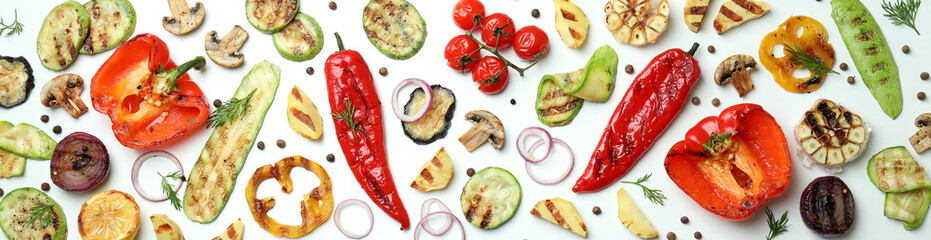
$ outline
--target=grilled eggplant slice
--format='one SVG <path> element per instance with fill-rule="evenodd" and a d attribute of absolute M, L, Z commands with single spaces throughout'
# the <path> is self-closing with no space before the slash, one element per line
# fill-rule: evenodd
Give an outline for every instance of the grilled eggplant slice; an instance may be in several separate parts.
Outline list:
<path fill-rule="evenodd" d="M 89 14 L 83 6 L 76 2 L 69 0 L 57 6 L 48 14 L 43 23 L 38 35 L 37 46 L 37 53 L 42 65 L 51 70 L 58 71 L 67 68 L 75 59 L 78 56 L 79 50 L 84 44 L 89 30 L 90 22 L 90 18 Z"/>
<path fill-rule="evenodd" d="M 405 0 L 372 0 L 364 9 L 362 23 L 363 21 L 363 27 L 369 40 L 383 54 L 390 58 L 400 60 L 408 59 L 417 53 L 423 45 L 427 34 L 425 22 L 415 7 Z"/>
<path fill-rule="evenodd" d="M 805 113 L 803 118 L 796 127 L 796 138 L 801 144 L 803 151 L 817 163 L 828 166 L 837 166 L 857 158 L 863 151 L 868 140 L 869 132 L 860 116 L 849 111 L 845 108 L 827 99 L 820 99 L 815 102 L 814 106 Z"/>
<path fill-rule="evenodd" d="M 410 185 L 413 188 L 425 192 L 443 189 L 447 186 L 454 172 L 453 163 L 444 148 L 441 148 L 431 159 L 423 165 L 419 174 Z"/>
<path fill-rule="evenodd" d="M 243 114 L 241 118 L 230 121 L 215 128 L 206 143 L 190 174 L 183 201 L 185 215 L 192 221 L 207 223 L 214 221 L 224 207 L 233 189 L 237 177 L 250 151 L 264 120 L 266 114 L 275 97 L 275 93 L 278 87 L 280 78 L 280 68 L 266 60 L 255 65 L 243 79 L 233 97 L 241 100 L 254 91 L 248 108 Z"/>
<path fill-rule="evenodd" d="M 521 197 L 521 189 L 520 185 L 514 176 L 508 171 L 502 168 L 494 167 L 488 167 L 477 172 L 469 179 L 464 187 L 460 198 L 462 211 L 466 218 L 472 225 L 485 229 L 492 229 L 497 227 L 511 218 L 518 207 Z"/>
<path fill-rule="evenodd" d="M 80 52 L 84 54 L 94 54 L 112 49 L 120 45 L 130 37 L 134 33 L 136 21 L 136 13 L 131 3 L 126 0 L 92 0 L 84 4 L 84 7 L 90 16 L 90 26 L 88 35 Z"/>
<path fill-rule="evenodd" d="M 298 62 L 313 59 L 320 51 L 324 43 L 323 32 L 315 19 L 308 15 L 303 13 L 297 13 L 293 21 L 280 31 L 272 35 L 274 43 L 279 54 L 286 59 Z"/>
<path fill-rule="evenodd" d="M 887 148 L 874 155 L 868 163 L 867 169 L 867 173 L 871 182 L 883 192 L 890 193 L 888 192 L 897 193 L 909 191 L 916 189 L 931 189 L 931 182 L 928 178 L 925 171 L 903 146 L 896 146 Z"/>
<path fill-rule="evenodd" d="M 255 0 L 247 0 L 245 4 L 247 21 L 257 29 L 263 32 L 270 33 L 275 33 L 280 31 L 286 27 L 291 22 L 299 11 L 300 4 L 300 0 L 281 0 L 277 1 Z"/>
<path fill-rule="evenodd" d="M 32 125 L 25 123 L 21 123 L 0 132 L 0 149 L 8 151 L 20 156 L 33 159 L 37 159 L 50 160 L 57 144 L 55 140 L 50 137 L 44 132 Z M 0 121 L 0 125 L 11 127 L 12 123 L 5 121 Z"/>
<path fill-rule="evenodd" d="M 545 75 L 539 84 L 535 106 L 537 115 L 540 122 L 550 127 L 568 125 L 579 112 L 583 104 L 583 99 L 562 92 L 554 80 L 554 75 Z"/>
<path fill-rule="evenodd" d="M 62 240 L 67 239 L 67 222 L 63 210 L 59 204 L 37 188 L 25 187 L 10 191 L 0 202 L 0 227 L 8 239 L 41 239 Z M 36 211 L 42 211 L 43 217 L 32 222 L 29 221 L 30 214 Z M 42 220 L 42 219 L 49 219 L 48 223 Z"/>
<path fill-rule="evenodd" d="M 401 122 L 406 136 L 418 144 L 423 145 L 428 144 L 445 137 L 450 126 L 455 108 L 456 98 L 452 91 L 439 85 L 431 85 L 434 96 L 431 108 L 424 117 L 417 121 L 408 123 Z M 418 88 L 411 93 L 409 101 L 404 105 L 404 114 L 412 114 L 420 110 L 424 105 L 426 96 L 423 89 Z"/>
<path fill-rule="evenodd" d="M 29 94 L 35 85 L 35 81 L 32 68 L 28 61 L 22 56 L 16 58 L 5 56 L 0 56 L 0 106 L 8 109 L 23 103 L 27 99 Z"/>

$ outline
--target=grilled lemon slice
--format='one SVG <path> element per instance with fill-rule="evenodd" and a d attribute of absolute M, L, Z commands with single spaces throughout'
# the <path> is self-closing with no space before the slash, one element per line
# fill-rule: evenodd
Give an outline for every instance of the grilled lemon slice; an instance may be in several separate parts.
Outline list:
<path fill-rule="evenodd" d="M 123 192 L 115 190 L 109 190 L 94 195 L 83 204 L 78 218 L 78 228 L 83 239 L 134 239 L 138 229 L 140 220 L 140 209 L 133 197 Z"/>
<path fill-rule="evenodd" d="M 828 166 L 836 166 L 852 160 L 861 154 L 868 139 L 868 130 L 859 116 L 829 100 L 820 99 L 815 102 L 813 107 L 806 112 L 796 128 L 796 137 L 805 153 L 811 157 L 817 163 Z"/>

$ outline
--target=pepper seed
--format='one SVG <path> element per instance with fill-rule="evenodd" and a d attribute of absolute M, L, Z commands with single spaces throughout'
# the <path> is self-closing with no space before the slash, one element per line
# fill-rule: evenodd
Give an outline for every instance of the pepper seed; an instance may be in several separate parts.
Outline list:
<path fill-rule="evenodd" d="M 45 182 L 44 181 L 41 185 L 41 189 L 46 192 L 50 190 L 50 186 L 49 183 Z"/>
<path fill-rule="evenodd" d="M 336 10 L 337 8 L 337 4 L 334 2 L 332 0 L 329 4 L 329 8 L 332 10 Z"/>
<path fill-rule="evenodd" d="M 707 50 L 708 52 L 713 54 L 714 53 L 716 52 L 715 47 L 713 45 L 709 45 L 707 48 Z"/>
<path fill-rule="evenodd" d="M 306 68 L 306 73 L 309 75 L 313 75 L 315 71 L 314 68 L 309 66 L 309 67 Z"/>
<path fill-rule="evenodd" d="M 531 12 L 531 16 L 534 18 L 539 18 L 540 14 L 539 10 L 537 9 L 533 9 Z"/>
<path fill-rule="evenodd" d="M 222 105 L 222 101 L 218 99 L 216 99 L 213 101 L 213 105 L 218 108 Z"/>
<path fill-rule="evenodd" d="M 331 153 L 326 156 L 326 160 L 329 162 L 335 162 L 335 156 Z"/>
<path fill-rule="evenodd" d="M 917 97 L 919 100 L 923 100 L 921 101 L 925 100 L 926 96 L 925 92 L 921 91 L 923 92 L 919 92 L 917 95 Z"/>
<path fill-rule="evenodd" d="M 675 240 L 677 239 L 675 233 L 671 232 L 668 232 L 666 236 L 668 240 Z"/>
<path fill-rule="evenodd" d="M 379 74 L 383 76 L 386 76 L 388 73 L 388 71 L 386 67 L 381 67 L 379 70 Z"/>
<path fill-rule="evenodd" d="M 626 64 L 625 71 L 626 73 L 631 74 L 634 72 L 634 69 L 632 65 L 628 64 L 627 66 Z"/>
<path fill-rule="evenodd" d="M 597 206 L 594 206 L 592 210 L 593 214 L 598 215 L 600 215 L 602 212 L 601 208 Z"/>
<path fill-rule="evenodd" d="M 908 45 L 904 45 L 902 48 L 903 53 L 907 54 L 910 53 L 910 47 Z"/>
<path fill-rule="evenodd" d="M 42 115 L 40 118 L 40 119 L 43 123 L 47 123 L 49 120 L 49 116 L 47 115 Z"/>
<path fill-rule="evenodd" d="M 846 71 L 848 69 L 848 65 L 845 63 L 841 63 L 839 67 L 842 71 Z"/>
<path fill-rule="evenodd" d="M 515 99 L 511 99 L 510 102 L 511 105 L 516 105 L 516 100 Z"/>
<path fill-rule="evenodd" d="M 475 170 L 472 168 L 468 168 L 466 172 L 467 176 L 471 177 L 475 174 Z"/>
<path fill-rule="evenodd" d="M 284 148 L 286 145 L 285 141 L 282 139 L 278 139 L 276 143 L 279 148 Z"/>
<path fill-rule="evenodd" d="M 923 72 L 920 74 L 920 78 L 923 80 L 928 80 L 929 78 L 929 73 L 927 72 Z"/>
<path fill-rule="evenodd" d="M 698 105 L 700 104 L 700 99 L 696 96 L 697 97 L 693 97 L 691 100 L 692 104 L 697 106 Z"/>
<path fill-rule="evenodd" d="M 689 222 L 689 218 L 687 216 L 683 216 L 680 218 L 680 222 L 684 224 L 690 223 Z"/>
<path fill-rule="evenodd" d="M 57 125 L 53 127 L 53 133 L 58 134 L 59 134 L 63 131 L 62 130 L 61 126 Z"/>
<path fill-rule="evenodd" d="M 855 78 L 852 76 L 848 76 L 847 81 L 850 84 L 854 84 L 855 82 Z"/>
<path fill-rule="evenodd" d="M 720 104 L 720 100 L 718 98 L 714 98 L 712 101 L 712 105 L 715 107 L 718 107 Z"/>
<path fill-rule="evenodd" d="M 257 144 L 257 148 L 260 150 L 264 150 L 265 148 L 265 143 L 263 141 L 259 141 Z"/>

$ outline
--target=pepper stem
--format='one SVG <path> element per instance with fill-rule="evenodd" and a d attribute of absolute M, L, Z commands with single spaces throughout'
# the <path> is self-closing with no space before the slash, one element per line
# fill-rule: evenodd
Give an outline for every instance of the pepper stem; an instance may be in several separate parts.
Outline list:
<path fill-rule="evenodd" d="M 694 57 L 694 55 L 697 50 L 699 46 L 700 45 L 696 42 L 695 41 L 688 52 L 687 50 L 687 54 Z"/>
<path fill-rule="evenodd" d="M 342 42 L 340 35 L 339 36 L 338 32 L 334 32 L 337 42 L 338 48 L 338 52 L 345 51 L 345 49 Z"/>
<path fill-rule="evenodd" d="M 705 143 L 703 145 L 704 150 L 712 156 L 718 156 L 726 151 L 731 147 L 733 143 L 731 140 L 732 133 L 725 132 L 720 134 L 716 133 L 711 133 L 709 140 Z"/>
<path fill-rule="evenodd" d="M 188 71 L 192 68 L 196 70 L 200 70 L 205 67 L 206 61 L 202 56 L 198 56 L 193 59 L 180 65 L 177 68 L 166 71 L 161 65 L 160 67 L 157 78 L 162 78 L 166 83 L 172 92 L 181 92 L 177 85 L 177 79 Z"/>

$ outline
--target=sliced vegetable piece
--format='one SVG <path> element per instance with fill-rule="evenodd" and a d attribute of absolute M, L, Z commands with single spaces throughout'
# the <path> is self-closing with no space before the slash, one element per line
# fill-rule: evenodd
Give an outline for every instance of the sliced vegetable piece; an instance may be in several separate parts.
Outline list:
<path fill-rule="evenodd" d="M 772 75 L 775 81 L 786 91 L 797 93 L 805 93 L 817 90 L 823 83 L 827 76 L 832 70 L 835 59 L 835 53 L 833 47 L 828 41 L 828 33 L 822 24 L 813 18 L 805 16 L 792 16 L 763 38 L 758 51 L 760 62 Z M 810 76 L 798 78 L 792 75 L 797 70 L 808 70 Z M 808 65 L 822 65 L 827 71 L 817 71 Z M 782 52 L 776 52 L 777 46 L 782 46 Z M 784 55 L 777 59 L 776 55 Z M 812 58 L 806 58 L 802 55 L 806 55 Z M 803 62 L 803 58 L 808 59 Z"/>
<path fill-rule="evenodd" d="M 490 142 L 495 149 L 502 149 L 504 142 L 505 134 L 502 123 L 500 121 L 494 114 L 484 110 L 469 111 L 465 116 L 466 120 L 474 124 L 473 126 L 458 139 L 469 152 L 473 152 L 472 151 L 486 142 Z"/>
<path fill-rule="evenodd" d="M 667 0 L 661 0 L 656 7 L 655 12 L 649 12 L 652 6 L 650 0 L 612 0 L 607 2 L 604 9 L 605 13 L 605 25 L 617 41 L 637 46 L 642 46 L 654 43 L 662 33 L 666 30 L 669 11 L 669 5 Z"/>
<path fill-rule="evenodd" d="M 83 78 L 76 74 L 69 73 L 60 75 L 50 80 L 44 85 L 40 94 L 41 98 L 41 102 L 44 106 L 52 108 L 60 106 L 68 112 L 73 118 L 77 118 L 87 112 L 88 109 L 81 99 L 80 96 L 84 88 L 84 82 Z"/>
<path fill-rule="evenodd" d="M 169 7 L 173 16 L 164 16 L 162 21 L 163 25 L 163 28 L 172 33 L 178 35 L 183 35 L 192 31 L 200 26 L 205 16 L 205 10 L 203 5 L 201 2 L 197 2 L 194 7 L 190 7 L 185 0 L 168 0 Z"/>
<path fill-rule="evenodd" d="M 843 235 L 849 228 L 853 224 L 855 215 L 855 206 L 854 197 L 852 193 L 845 183 L 839 178 L 834 176 L 823 176 L 815 179 L 806 187 L 802 194 L 800 202 L 800 213 L 803 221 L 808 228 L 823 236 L 836 236 Z"/>
<path fill-rule="evenodd" d="M 796 139 L 801 145 L 804 152 L 817 163 L 828 166 L 836 166 L 853 160 L 861 154 L 868 140 L 869 132 L 860 116 L 851 112 L 847 109 L 827 99 L 819 99 L 804 115 L 795 130 Z"/>
<path fill-rule="evenodd" d="M 910 143 L 915 151 L 920 154 L 931 147 L 931 113 L 925 113 L 918 116 L 915 121 L 915 124 L 919 129 L 914 135 L 909 138 Z"/>
<path fill-rule="evenodd" d="M 550 127 L 569 125 L 579 112 L 583 104 L 583 99 L 564 93 L 558 86 L 554 80 L 555 75 L 544 75 L 538 86 L 535 107 L 538 119 L 542 123 Z"/>
<path fill-rule="evenodd" d="M 155 235 L 157 240 L 183 240 L 185 239 L 179 226 L 172 220 L 167 216 L 163 214 L 152 214 L 150 218 Z"/>
<path fill-rule="evenodd" d="M 574 72 L 563 74 L 554 74 L 553 79 L 564 93 L 572 95 L 576 97 L 591 101 L 600 102 L 605 102 L 610 96 L 614 88 L 618 62 L 618 57 L 613 48 L 608 45 L 604 45 L 596 50 L 591 57 L 584 68 Z"/>
<path fill-rule="evenodd" d="M 540 177 L 533 172 L 532 168 L 533 162 L 529 161 L 525 161 L 525 167 L 527 172 L 531 179 L 538 183 L 546 185 L 556 184 L 564 180 L 569 175 L 575 164 L 574 154 L 568 144 L 560 139 L 556 138 L 553 138 L 552 141 L 554 144 L 558 144 L 563 146 L 566 150 L 568 154 L 569 162 L 568 166 L 563 169 L 562 173 L 550 178 L 544 178 Z M 544 142 L 542 140 L 537 142 L 530 146 L 529 151 L 532 152 Z"/>
<path fill-rule="evenodd" d="M 279 54 L 286 59 L 299 62 L 312 59 L 320 52 L 324 43 L 323 31 L 313 17 L 303 13 L 297 13 L 293 20 L 284 28 L 280 31 L 273 34 L 273 41 Z"/>
<path fill-rule="evenodd" d="M 492 229 L 499 226 L 511 218 L 518 207 L 521 197 L 521 188 L 516 178 L 508 171 L 502 168 L 496 167 L 488 167 L 477 172 L 469 179 L 464 187 L 460 198 L 462 211 L 468 221 L 475 226 L 484 229 Z"/>
<path fill-rule="evenodd" d="M 388 57 L 393 59 L 402 60 L 407 59 L 413 56 L 420 50 L 424 43 L 427 32 L 425 22 L 415 7 L 405 0 L 373 0 L 366 5 L 363 11 L 363 27 L 369 40 L 379 51 Z"/>
<path fill-rule="evenodd" d="M 88 190 L 95 187 L 107 177 L 110 169 L 109 155 L 105 146 L 99 139 L 92 135 L 82 132 L 75 132 L 65 137 L 56 147 L 50 165 L 50 172 L 53 183 L 63 190 L 74 192 L 80 192 Z"/>
<path fill-rule="evenodd" d="M 244 60 L 244 56 L 240 51 L 244 43 L 248 38 L 248 33 L 238 25 L 235 25 L 234 28 L 221 39 L 217 39 L 217 31 L 212 31 L 207 34 L 205 41 L 205 50 L 209 58 L 215 63 L 223 67 L 232 68 L 240 66 Z"/>
<path fill-rule="evenodd" d="M 273 164 L 265 165 L 256 169 L 249 181 L 245 191 L 245 197 L 254 218 L 258 225 L 273 235 L 280 237 L 295 238 L 305 236 L 324 223 L 330 216 L 333 210 L 332 183 L 328 174 L 320 165 L 301 156 L 290 156 Z M 266 180 L 274 178 L 279 184 L 283 193 L 290 194 L 293 190 L 293 182 L 290 174 L 294 167 L 300 167 L 315 174 L 319 181 L 319 185 L 306 194 L 300 204 L 301 208 L 300 213 L 302 221 L 300 225 L 285 225 L 272 218 L 267 213 L 276 206 L 276 200 L 273 196 L 260 199 L 256 199 L 256 191 L 261 183 Z"/>
<path fill-rule="evenodd" d="M 429 211 L 431 205 L 438 204 L 440 208 L 438 212 L 444 212 L 452 214 L 451 210 L 446 206 L 443 202 L 436 198 L 431 198 L 424 201 L 422 205 L 421 214 L 421 220 L 425 219 L 429 214 L 434 213 Z M 431 226 L 428 222 L 422 223 L 424 230 L 432 235 L 437 236 L 445 234 L 452 226 L 453 220 L 458 221 L 457 217 L 452 217 L 447 220 L 444 225 L 438 229 Z M 461 222 L 459 225 L 461 226 Z"/>
<path fill-rule="evenodd" d="M 708 9 L 710 0 L 687 0 L 685 5 L 684 12 L 684 19 L 688 28 L 693 32 L 697 33 L 701 25 L 703 19 Z"/>
<path fill-rule="evenodd" d="M 80 234 L 84 239 L 115 239 L 125 240 L 134 239 L 138 229 L 140 220 L 140 211 L 139 207 L 132 196 L 123 192 L 115 190 L 108 190 L 94 195 L 84 202 L 78 217 L 78 226 Z"/>
<path fill-rule="evenodd" d="M 336 207 L 334 215 L 334 221 L 339 231 L 344 235 L 349 238 L 355 239 L 359 239 L 368 236 L 371 232 L 374 226 L 374 218 L 373 213 L 371 209 L 368 204 L 358 199 L 347 199 L 342 202 Z M 340 213 L 343 208 L 350 205 L 355 205 L 359 206 L 364 207 L 366 213 L 368 217 L 369 227 L 365 231 L 361 233 L 355 232 L 351 232 L 347 230 L 342 227 L 342 221 L 340 221 Z"/>
<path fill-rule="evenodd" d="M 581 8 L 576 5 L 570 0 L 554 0 L 555 18 L 555 26 L 557 31 L 565 45 L 572 48 L 579 48 L 584 42 L 587 36 L 589 25 L 589 21 Z"/>
<path fill-rule="evenodd" d="M 928 179 L 924 170 L 914 158 L 909 153 L 904 146 L 893 146 L 885 149 L 876 154 L 869 160 L 867 168 L 867 173 L 872 183 L 883 192 L 892 192 L 896 193 L 910 191 L 916 189 L 931 189 L 931 180 Z"/>
<path fill-rule="evenodd" d="M 391 102 L 394 113 L 400 119 L 402 123 L 414 122 L 422 119 L 431 108 L 432 106 L 434 96 L 432 88 L 423 80 L 416 78 L 407 78 L 409 79 L 402 80 L 394 89 Z M 400 91 L 403 88 L 408 85 L 415 85 L 416 89 L 420 90 L 425 92 L 419 103 L 419 108 L 411 111 L 412 113 L 402 112 L 398 106 L 398 102 L 397 98 Z"/>
<path fill-rule="evenodd" d="M 74 1 L 69 0 L 53 8 L 44 21 L 38 35 L 37 46 L 37 53 L 42 65 L 51 70 L 58 71 L 67 68 L 74 60 L 78 56 L 79 50 L 84 44 L 89 31 L 90 19 L 89 14 L 82 5 Z"/>
<path fill-rule="evenodd" d="M 0 227 L 8 239 L 40 239 L 63 240 L 67 239 L 67 223 L 64 212 L 59 204 L 47 195 L 38 189 L 28 187 L 24 187 L 12 191 L 6 194 L 0 203 Z M 29 220 L 32 215 L 39 216 L 32 221 Z"/>
<path fill-rule="evenodd" d="M 242 219 L 238 219 L 232 223 L 226 230 L 212 240 L 242 240 L 244 231 L 244 225 L 241 220 Z"/>
<path fill-rule="evenodd" d="M 533 215 L 548 221 L 579 235 L 584 238 L 587 236 L 587 228 L 578 213 L 574 205 L 570 202 L 564 199 L 557 197 L 558 198 L 546 199 L 537 202 L 536 204 L 530 212 Z"/>
<path fill-rule="evenodd" d="M 633 233 L 637 236 L 644 239 L 654 238 L 658 236 L 658 232 L 643 214 L 640 209 L 636 206 L 622 186 L 617 193 L 618 216 L 622 223 Z"/>
<path fill-rule="evenodd" d="M 759 18 L 769 12 L 770 8 L 767 2 L 750 0 L 731 0 L 722 4 L 718 14 L 714 19 L 713 26 L 719 35 L 748 21 Z"/>
<path fill-rule="evenodd" d="M 153 150 L 140 155 L 135 161 L 132 167 L 131 176 L 131 180 L 134 188 L 139 195 L 143 198 L 150 201 L 157 202 L 168 200 L 170 197 L 163 191 L 158 195 L 152 195 L 145 191 L 140 184 L 139 179 L 139 172 L 145 161 L 158 157 L 167 159 L 170 161 L 178 168 L 177 172 L 182 176 L 185 175 L 182 164 L 180 162 L 176 157 L 167 151 L 159 150 Z M 173 189 L 170 189 L 176 193 L 181 189 L 181 184 L 175 184 Z"/>
<path fill-rule="evenodd" d="M 133 5 L 127 0 L 91 0 L 84 4 L 84 7 L 90 16 L 90 28 L 88 34 L 80 51 L 84 54 L 95 54 L 115 48 L 123 43 L 134 33 L 136 21 L 136 15 Z"/>
<path fill-rule="evenodd" d="M 237 176 L 241 169 L 261 127 L 268 109 L 273 101 L 279 83 L 280 75 L 279 67 L 265 60 L 255 65 L 243 79 L 233 97 L 239 99 L 243 99 L 248 95 L 252 94 L 250 103 L 240 118 L 229 121 L 222 125 L 216 127 L 206 143 L 188 178 L 188 182 L 184 197 L 184 213 L 191 220 L 203 223 L 213 222 L 224 207 L 233 189 Z"/>
<path fill-rule="evenodd" d="M 271 33 L 276 33 L 288 26 L 288 25 L 299 11 L 300 7 L 300 0 L 283 0 L 277 1 L 255 0 L 247 0 L 245 4 L 246 16 L 251 25 L 262 32 Z"/>
<path fill-rule="evenodd" d="M 27 123 L 21 123 L 0 133 L 0 149 L 2 149 L 27 158 L 34 159 L 39 159 L 46 160 L 51 159 L 57 142 L 41 130 Z M 13 124 L 6 121 L 0 121 L 0 124 L 8 126 Z"/>
<path fill-rule="evenodd" d="M 423 165 L 417 177 L 413 181 L 410 186 L 415 189 L 426 192 L 443 189 L 446 187 L 454 173 L 453 163 L 445 149 L 441 147 L 430 160 Z"/>
<path fill-rule="evenodd" d="M 7 108 L 11 108 L 25 102 L 29 94 L 35 85 L 35 81 L 32 68 L 28 61 L 22 56 L 14 58 L 0 55 L 0 106 Z"/>
<path fill-rule="evenodd" d="M 445 137 L 450 127 L 456 105 L 456 98 L 453 92 L 449 89 L 437 84 L 430 86 L 434 96 L 428 111 L 418 120 L 411 122 L 401 122 L 406 136 L 416 143 L 421 145 L 428 144 Z M 407 115 L 413 114 L 423 108 L 428 94 L 423 89 L 419 88 L 411 92 L 409 101 L 404 105 L 404 114 Z"/>
<path fill-rule="evenodd" d="M 922 222 L 926 215 L 928 209 L 931 204 L 931 190 L 927 189 L 918 189 L 900 193 L 886 193 L 884 208 L 884 215 L 894 219 L 902 220 L 906 229 L 914 229 L 921 225 Z"/>
<path fill-rule="evenodd" d="M 15 154 L 6 150 L 0 149 L 0 178 L 7 178 L 17 176 L 21 176 L 23 173 L 25 168 L 26 158 Z M 5 121 L 0 121 L 0 134 L 6 131 L 14 126 L 12 123 Z"/>
<path fill-rule="evenodd" d="M 716 69 L 714 76 L 715 83 L 720 86 L 731 83 L 737 91 L 740 97 L 742 97 L 748 92 L 754 88 L 754 86 L 750 77 L 750 71 L 756 70 L 757 63 L 752 56 L 743 54 L 737 54 L 729 57 L 720 63 Z"/>
<path fill-rule="evenodd" d="M 288 105 L 287 116 L 290 128 L 305 137 L 312 140 L 319 139 L 323 132 L 322 122 L 322 118 L 317 108 L 309 97 L 296 85 L 295 85 L 290 92 L 288 99 Z"/>

